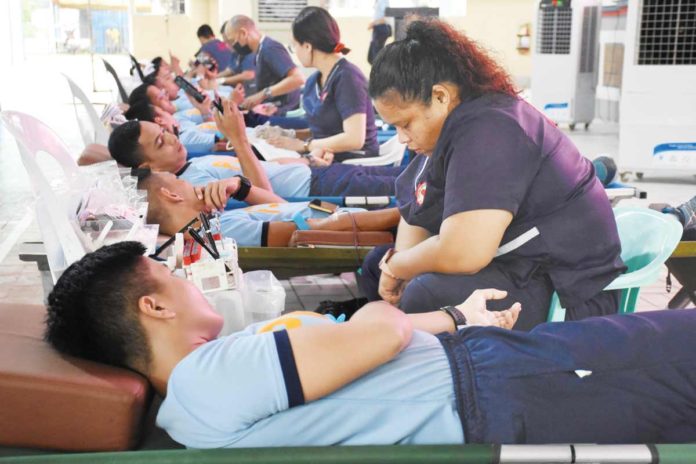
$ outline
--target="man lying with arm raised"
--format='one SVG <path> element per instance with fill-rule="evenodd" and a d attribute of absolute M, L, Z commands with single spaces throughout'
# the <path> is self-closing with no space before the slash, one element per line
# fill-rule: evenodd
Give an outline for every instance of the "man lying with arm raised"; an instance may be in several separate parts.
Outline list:
<path fill-rule="evenodd" d="M 336 164 L 321 169 L 299 164 L 281 164 L 259 161 L 254 154 L 247 138 L 243 117 L 236 106 L 225 100 L 225 114 L 215 113 L 217 127 L 234 148 L 237 156 L 221 155 L 209 155 L 187 160 L 187 151 L 176 136 L 151 122 L 129 121 L 114 129 L 109 140 L 109 151 L 114 159 L 123 166 L 134 168 L 142 168 L 173 173 L 197 186 L 203 186 L 213 181 L 222 180 L 242 174 L 256 186 L 272 191 L 282 197 L 366 195 L 393 195 L 395 190 L 395 179 L 403 168 L 382 166 L 360 166 Z"/>
<path fill-rule="evenodd" d="M 202 212 L 221 211 L 220 218 L 223 235 L 235 239 L 239 246 L 287 246 L 294 231 L 303 226 L 313 230 L 352 231 L 354 227 L 361 231 L 386 231 L 398 226 L 399 214 L 396 208 L 375 211 L 341 210 L 331 215 L 310 208 L 308 202 L 297 202 L 289 203 L 271 192 L 252 185 L 243 177 L 239 176 L 210 183 L 203 187 L 195 187 L 188 182 L 169 173 L 144 171 L 140 173 L 139 189 L 148 191 L 148 222 L 159 224 L 161 233 L 172 235 L 191 220 Z M 230 197 L 249 203 L 250 207 L 224 211 L 224 207 Z"/>

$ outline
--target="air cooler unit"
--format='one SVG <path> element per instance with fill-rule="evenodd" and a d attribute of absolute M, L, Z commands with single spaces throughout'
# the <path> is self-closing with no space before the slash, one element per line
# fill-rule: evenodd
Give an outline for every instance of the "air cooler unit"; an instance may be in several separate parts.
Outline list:
<path fill-rule="evenodd" d="M 532 103 L 555 123 L 566 123 L 574 130 L 576 123 L 584 123 L 587 128 L 594 117 L 595 109 L 595 97 L 597 81 L 599 24 L 601 13 L 601 0 L 543 0 L 539 3 L 536 22 L 536 44 L 533 55 L 531 89 Z"/>
<path fill-rule="evenodd" d="M 629 0 L 621 105 L 619 156 L 618 164 L 621 171 L 635 172 L 639 178 L 645 173 L 663 173 L 669 175 L 696 174 L 696 0 Z"/>

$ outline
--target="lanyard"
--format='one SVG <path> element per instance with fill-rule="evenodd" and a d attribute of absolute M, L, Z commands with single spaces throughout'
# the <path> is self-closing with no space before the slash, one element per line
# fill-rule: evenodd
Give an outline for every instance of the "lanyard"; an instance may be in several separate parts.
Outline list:
<path fill-rule="evenodd" d="M 258 58 L 259 55 L 260 57 L 261 51 L 264 43 L 265 37 L 266 39 L 265 35 L 263 36 L 262 36 L 259 42 L 259 47 L 256 53 Z"/>
<path fill-rule="evenodd" d="M 320 94 L 319 79 L 317 79 L 315 89 L 316 95 L 319 100 L 323 102 L 328 92 L 328 86 L 331 79 L 334 75 L 336 70 L 341 62 L 345 58 L 341 57 L 334 65 L 328 75 L 322 87 L 323 90 Z"/>
<path fill-rule="evenodd" d="M 414 180 L 414 192 L 417 192 L 418 188 L 418 182 L 424 170 L 427 165 L 429 158 L 426 156 L 424 156 L 425 160 L 420 170 Z"/>

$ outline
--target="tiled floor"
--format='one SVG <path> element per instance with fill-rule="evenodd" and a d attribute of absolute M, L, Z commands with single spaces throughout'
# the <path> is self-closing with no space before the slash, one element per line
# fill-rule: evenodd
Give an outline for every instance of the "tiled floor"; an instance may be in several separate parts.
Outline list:
<path fill-rule="evenodd" d="M 4 128 L 0 127 L 0 247 L 0 302 L 42 303 L 44 299 L 40 274 L 33 263 L 23 263 L 17 258 L 21 242 L 40 241 L 40 234 L 33 219 L 27 228 L 22 221 L 27 213 L 32 211 L 32 200 L 27 177 L 22 167 L 14 141 Z M 61 135 L 73 154 L 83 148 L 66 88 L 51 94 L 42 91 L 31 101 L 6 93 L 12 86 L 0 85 L 0 100 L 3 110 L 14 109 L 31 113 L 45 121 Z M 359 296 L 354 275 L 349 273 L 338 276 L 328 275 L 311 276 L 294 278 L 283 282 L 286 292 L 286 309 L 300 309 L 313 310 L 321 300 L 344 300 Z M 696 194 L 696 181 L 692 175 L 686 173 L 682 178 L 664 179 L 653 178 L 633 184 L 648 192 L 648 200 L 625 200 L 623 204 L 647 205 L 652 202 L 681 203 Z M 616 125 L 595 122 L 588 131 L 580 130 L 567 133 L 588 158 L 594 158 L 601 154 L 616 155 L 618 148 L 618 129 Z M 653 285 L 642 290 L 638 306 L 639 310 L 665 308 L 669 299 L 675 294 L 679 286 L 675 280 L 671 295 L 665 291 L 665 279 L 661 278 Z M 108 101 L 108 93 L 91 94 L 95 101 Z M 25 92 L 23 97 L 31 96 L 31 92 Z M 6 74 L 0 81 L 9 79 Z"/>

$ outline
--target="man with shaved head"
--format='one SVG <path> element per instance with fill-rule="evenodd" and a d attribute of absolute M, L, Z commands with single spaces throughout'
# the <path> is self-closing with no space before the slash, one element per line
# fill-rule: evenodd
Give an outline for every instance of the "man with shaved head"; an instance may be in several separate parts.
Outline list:
<path fill-rule="evenodd" d="M 261 103 L 273 103 L 277 108 L 276 115 L 284 115 L 287 111 L 298 108 L 300 99 L 300 88 L 304 82 L 303 75 L 293 62 L 286 48 L 279 42 L 259 32 L 253 20 L 245 15 L 236 15 L 225 24 L 224 33 L 227 42 L 241 57 L 256 52 L 256 60 L 255 79 L 257 92 L 247 97 L 243 104 L 245 108 L 252 108 Z"/>

